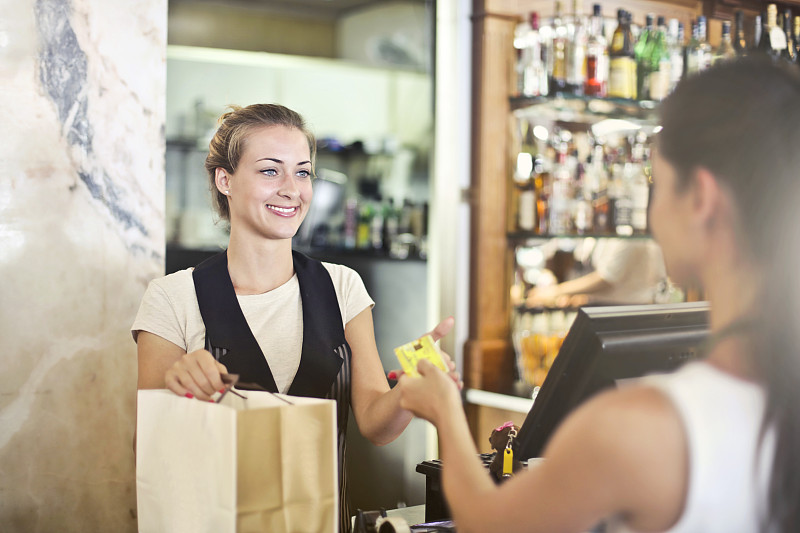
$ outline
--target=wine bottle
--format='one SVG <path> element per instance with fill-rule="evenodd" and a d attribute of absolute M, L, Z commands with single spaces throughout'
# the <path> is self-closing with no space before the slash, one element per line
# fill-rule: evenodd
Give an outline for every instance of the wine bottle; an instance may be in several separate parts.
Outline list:
<path fill-rule="evenodd" d="M 729 21 L 723 21 L 721 42 L 718 47 L 714 50 L 713 58 L 713 62 L 716 63 L 720 61 L 727 60 L 734 58 L 737 56 L 736 52 L 734 48 L 731 36 L 731 26 Z"/>
<path fill-rule="evenodd" d="M 735 51 L 738 56 L 742 56 L 746 54 L 748 50 L 748 46 L 746 40 L 744 30 L 744 11 L 738 10 L 735 16 L 735 34 L 733 40 L 733 46 Z"/>
<path fill-rule="evenodd" d="M 796 61 L 795 49 L 793 44 L 792 29 L 791 9 L 786 9 L 784 13 L 783 22 L 783 29 L 786 46 L 781 50 L 780 57 L 792 63 Z"/>
<path fill-rule="evenodd" d="M 793 23 L 793 38 L 792 43 L 794 47 L 795 53 L 795 60 L 800 63 L 800 16 L 795 16 Z"/>
<path fill-rule="evenodd" d="M 622 9 L 618 9 L 618 25 L 614 32 L 609 50 L 609 57 L 610 61 L 608 94 L 612 97 L 632 99 L 636 98 L 636 64 L 633 47 L 632 36 L 627 12 Z"/>
<path fill-rule="evenodd" d="M 667 44 L 667 30 L 664 16 L 658 16 L 657 23 L 654 32 L 650 54 L 651 70 L 649 82 L 649 95 L 650 99 L 658 101 L 666 97 L 670 89 L 670 83 L 671 67 L 669 50 Z"/>
<path fill-rule="evenodd" d="M 650 99 L 649 91 L 650 87 L 650 75 L 653 71 L 651 58 L 654 36 L 654 15 L 648 13 L 645 18 L 645 26 L 634 46 L 634 55 L 636 63 L 637 85 L 637 98 L 641 100 L 646 100 Z"/>
<path fill-rule="evenodd" d="M 667 43 L 668 52 L 670 64 L 670 72 L 669 87 L 671 91 L 680 80 L 683 74 L 684 68 L 684 59 L 683 48 L 684 35 L 683 26 L 681 22 L 674 18 L 669 20 L 669 27 Z"/>
<path fill-rule="evenodd" d="M 577 0 L 572 0 L 572 19 L 571 23 L 567 25 L 568 32 L 567 49 L 567 89 L 571 92 L 577 94 L 582 94 L 586 77 L 586 65 L 587 29 L 582 17 L 578 12 L 578 4 Z"/>
<path fill-rule="evenodd" d="M 567 88 L 567 47 L 568 43 L 567 28 L 562 18 L 561 5 L 561 0 L 556 0 L 555 14 L 552 25 L 552 40 L 550 46 L 550 57 L 551 63 L 549 72 L 550 76 L 550 88 L 551 92 L 564 92 Z"/>
<path fill-rule="evenodd" d="M 701 15 L 697 18 L 694 35 L 687 48 L 687 61 L 686 70 L 688 75 L 705 70 L 711 66 L 712 60 L 712 50 L 710 45 L 707 40 L 706 17 Z"/>

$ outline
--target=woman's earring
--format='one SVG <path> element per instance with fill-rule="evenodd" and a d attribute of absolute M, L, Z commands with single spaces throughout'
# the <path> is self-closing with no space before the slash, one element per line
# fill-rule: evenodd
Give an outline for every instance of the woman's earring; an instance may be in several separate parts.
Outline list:
<path fill-rule="evenodd" d="M 225 195 L 229 195 L 229 190 L 227 190 L 225 191 L 224 192 Z"/>

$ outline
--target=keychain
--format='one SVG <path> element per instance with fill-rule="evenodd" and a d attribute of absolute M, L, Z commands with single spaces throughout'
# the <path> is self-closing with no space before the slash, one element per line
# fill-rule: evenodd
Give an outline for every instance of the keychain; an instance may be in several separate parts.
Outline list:
<path fill-rule="evenodd" d="M 513 440 L 517 435 L 516 429 L 512 426 L 508 435 L 508 440 L 504 451 L 502 475 L 503 478 L 510 478 L 513 474 L 513 453 L 512 444 Z"/>

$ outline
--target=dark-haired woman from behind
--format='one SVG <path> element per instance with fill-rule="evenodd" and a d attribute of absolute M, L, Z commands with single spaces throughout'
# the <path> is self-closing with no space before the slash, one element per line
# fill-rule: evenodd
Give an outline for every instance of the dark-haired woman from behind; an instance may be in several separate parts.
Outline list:
<path fill-rule="evenodd" d="M 582 532 L 604 523 L 606 531 L 733 532 L 800 532 L 800 277 L 797 273 L 800 259 L 800 74 L 796 67 L 753 56 L 720 65 L 683 80 L 661 107 L 662 130 L 658 135 L 653 163 L 654 190 L 650 210 L 653 234 L 662 248 L 669 276 L 680 283 L 701 283 L 710 303 L 710 335 L 704 360 L 687 364 L 673 374 L 647 377 L 632 386 L 598 395 L 581 406 L 560 426 L 546 447 L 543 462 L 496 488 L 478 462 L 464 418 L 459 394 L 443 372 L 420 363 L 421 378 L 401 377 L 402 405 L 437 425 L 442 453 L 444 492 L 460 531 Z"/>

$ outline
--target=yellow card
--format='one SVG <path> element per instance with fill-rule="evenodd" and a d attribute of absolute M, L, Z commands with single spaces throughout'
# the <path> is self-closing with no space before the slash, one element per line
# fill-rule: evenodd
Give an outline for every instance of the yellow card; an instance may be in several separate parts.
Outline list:
<path fill-rule="evenodd" d="M 414 377 L 418 377 L 417 365 L 420 360 L 426 359 L 442 370 L 448 373 L 448 370 L 431 336 L 427 335 L 421 338 L 396 348 L 394 350 L 405 374 Z"/>

